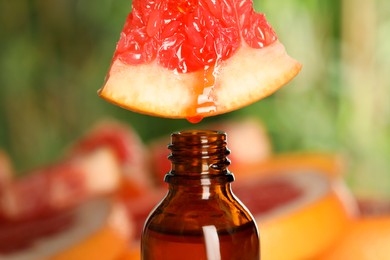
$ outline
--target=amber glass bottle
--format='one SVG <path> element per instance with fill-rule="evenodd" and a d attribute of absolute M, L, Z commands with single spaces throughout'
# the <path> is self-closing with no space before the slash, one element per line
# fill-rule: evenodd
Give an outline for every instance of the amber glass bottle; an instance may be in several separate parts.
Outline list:
<path fill-rule="evenodd" d="M 165 180 L 169 185 L 169 190 L 166 196 L 149 216 L 145 224 L 142 236 L 141 251 L 141 257 L 145 260 L 189 260 L 193 259 L 224 260 L 256 260 L 260 259 L 260 246 L 257 226 L 252 216 L 242 203 L 234 196 L 231 190 L 231 182 L 235 179 L 226 167 L 231 163 L 226 157 L 229 153 L 226 144 L 226 134 L 222 132 L 193 130 L 179 132 L 171 134 L 170 155 L 172 170 L 165 176 Z"/>

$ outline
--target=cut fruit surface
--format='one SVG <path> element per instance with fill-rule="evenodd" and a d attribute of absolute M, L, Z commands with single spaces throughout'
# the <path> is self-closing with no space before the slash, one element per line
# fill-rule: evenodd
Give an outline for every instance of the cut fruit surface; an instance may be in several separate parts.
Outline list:
<path fill-rule="evenodd" d="M 98 92 L 101 97 L 120 106 L 138 112 L 157 116 L 173 118 L 187 118 L 192 121 L 198 121 L 203 117 L 225 113 L 246 106 L 271 94 L 294 77 L 299 72 L 301 65 L 289 56 L 263 15 L 254 11 L 251 0 L 229 1 L 202 0 L 198 1 L 188 0 L 173 1 L 169 0 L 153 1 L 133 0 L 133 10 L 128 17 L 116 49 L 111 66 L 104 85 Z"/>
<path fill-rule="evenodd" d="M 249 209 L 256 219 L 261 235 L 262 257 L 272 260 L 295 259 L 313 259 L 317 255 L 332 246 L 346 229 L 351 217 L 348 209 L 349 205 L 345 205 L 343 200 L 335 190 L 330 179 L 321 174 L 299 172 L 288 174 L 281 174 L 273 176 L 247 179 L 233 187 L 233 190 Z"/>
<path fill-rule="evenodd" d="M 75 208 L 53 213 L 45 218 L 31 219 L 27 221 L 12 223 L 0 223 L 0 258 L 5 260 L 42 259 L 64 260 L 105 259 L 116 259 L 125 251 L 131 235 L 132 229 L 131 224 L 128 220 L 123 206 L 107 198 L 101 198 L 103 199 L 93 200 Z"/>

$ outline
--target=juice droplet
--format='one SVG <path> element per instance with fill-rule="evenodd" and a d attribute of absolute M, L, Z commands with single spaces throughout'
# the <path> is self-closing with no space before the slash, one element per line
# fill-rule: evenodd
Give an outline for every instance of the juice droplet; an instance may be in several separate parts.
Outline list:
<path fill-rule="evenodd" d="M 188 122 L 195 124 L 200 122 L 203 118 L 204 117 L 200 115 L 196 115 L 198 116 L 188 117 L 186 118 Z"/>

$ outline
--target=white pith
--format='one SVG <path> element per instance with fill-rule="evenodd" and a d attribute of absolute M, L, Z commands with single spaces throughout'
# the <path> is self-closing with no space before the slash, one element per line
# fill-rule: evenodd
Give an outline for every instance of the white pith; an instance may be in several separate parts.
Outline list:
<path fill-rule="evenodd" d="M 122 107 L 142 113 L 173 118 L 181 118 L 194 115 L 188 114 L 197 97 L 194 90 L 197 84 L 203 84 L 204 80 L 203 72 L 197 72 L 182 74 L 176 73 L 162 67 L 155 62 L 139 65 L 127 65 L 117 59 L 113 62 L 104 86 L 99 92 L 100 96 Z M 215 98 L 216 111 L 202 115 L 205 116 L 214 115 L 234 110 L 259 100 L 271 94 L 289 81 L 299 72 L 301 65 L 287 54 L 281 42 L 277 41 L 271 45 L 261 49 L 251 48 L 245 45 L 241 46 L 233 56 L 221 64 L 216 72 L 217 77 L 211 93 Z"/>

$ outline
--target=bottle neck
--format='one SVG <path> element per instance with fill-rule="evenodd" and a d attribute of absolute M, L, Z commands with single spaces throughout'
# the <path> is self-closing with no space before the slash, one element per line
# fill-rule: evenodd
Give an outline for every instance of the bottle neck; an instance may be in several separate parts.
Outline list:
<path fill-rule="evenodd" d="M 231 153 L 227 147 L 227 137 L 224 132 L 207 130 L 188 130 L 171 134 L 171 142 L 168 147 L 172 151 L 168 158 L 171 162 L 171 170 L 165 177 L 165 181 L 169 183 L 176 183 L 193 181 L 202 184 L 208 185 L 212 182 L 230 182 L 234 180 L 233 175 L 229 172 L 227 167 L 230 165 L 230 160 L 226 157 Z"/>

